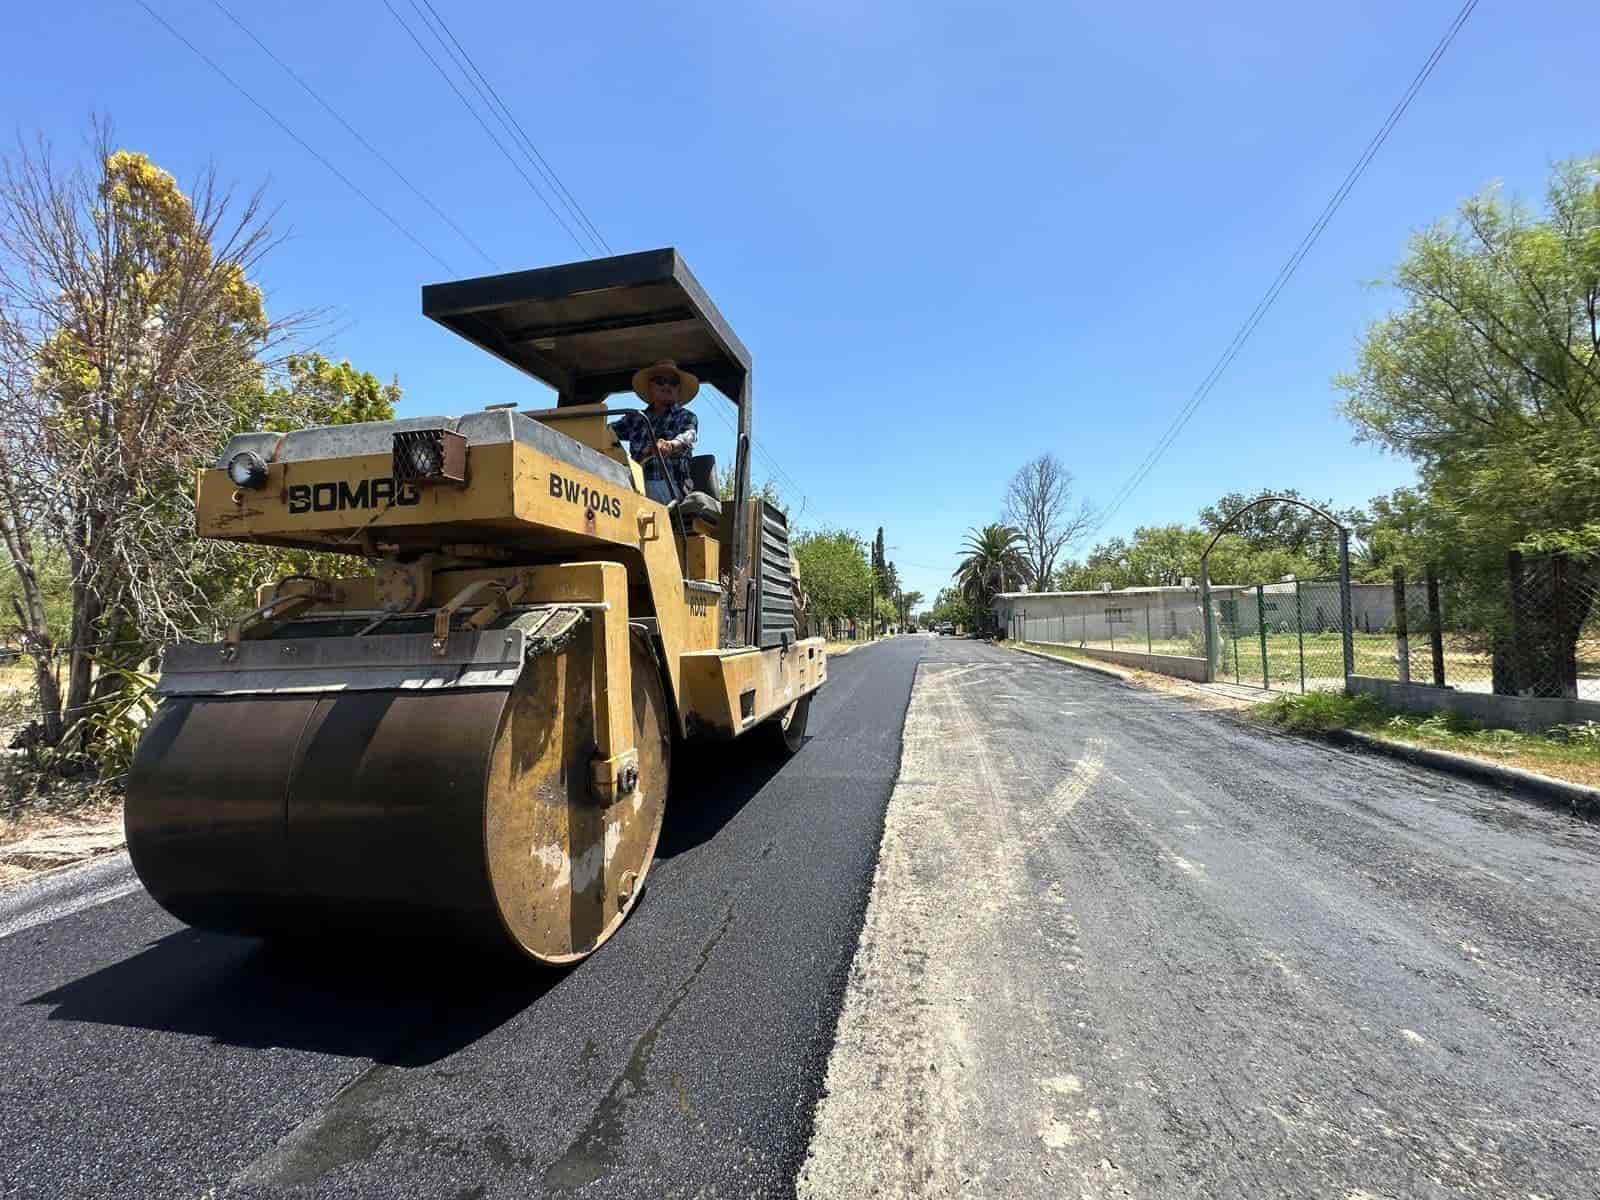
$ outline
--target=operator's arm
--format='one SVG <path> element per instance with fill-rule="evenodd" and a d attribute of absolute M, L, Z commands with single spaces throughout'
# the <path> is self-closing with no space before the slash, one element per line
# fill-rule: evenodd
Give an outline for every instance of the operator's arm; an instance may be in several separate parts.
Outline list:
<path fill-rule="evenodd" d="M 625 410 L 611 426 L 613 431 L 623 443 L 628 445 L 630 454 L 637 459 L 636 447 L 646 437 L 642 428 L 642 420 L 638 413 Z"/>
<path fill-rule="evenodd" d="M 685 408 L 675 409 L 673 425 L 679 428 L 677 433 L 666 441 L 666 453 L 674 457 L 689 454 L 696 444 L 698 433 L 698 418 L 693 412 Z"/>

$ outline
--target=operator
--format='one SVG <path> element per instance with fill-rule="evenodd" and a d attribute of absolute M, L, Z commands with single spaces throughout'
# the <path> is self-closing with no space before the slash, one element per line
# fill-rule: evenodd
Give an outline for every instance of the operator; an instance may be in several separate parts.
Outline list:
<path fill-rule="evenodd" d="M 666 358 L 636 372 L 631 379 L 634 392 L 648 403 L 645 413 L 625 412 L 612 428 L 628 445 L 631 456 L 642 465 L 646 494 L 652 499 L 666 504 L 691 492 L 689 457 L 697 439 L 699 421 L 685 406 L 698 392 L 699 378 L 677 366 L 674 361 Z M 663 465 L 671 472 L 671 483 L 663 472 Z"/>

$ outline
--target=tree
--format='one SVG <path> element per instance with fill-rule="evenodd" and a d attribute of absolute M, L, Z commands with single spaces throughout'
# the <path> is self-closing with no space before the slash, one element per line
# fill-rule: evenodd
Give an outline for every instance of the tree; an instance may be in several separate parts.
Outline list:
<path fill-rule="evenodd" d="M 1026 585 L 1031 581 L 1030 569 L 1022 546 L 1022 536 L 1018 530 L 1001 523 L 993 523 L 980 529 L 969 530 L 963 548 L 963 554 L 954 575 L 963 597 L 969 604 L 975 617 L 986 620 L 996 594 Z"/>
<path fill-rule="evenodd" d="M 358 370 L 347 359 L 336 364 L 318 352 L 302 355 L 290 355 L 285 362 L 285 379 L 267 395 L 259 427 L 280 432 L 312 426 L 340 425 L 393 419 L 402 391 L 396 378 L 385 386 L 372 373 Z"/>
<path fill-rule="evenodd" d="M 798 564 L 811 609 L 819 620 L 832 622 L 867 611 L 871 574 L 866 551 L 860 538 L 854 533 L 843 530 L 823 530 L 803 534 L 793 541 L 793 552 Z"/>
<path fill-rule="evenodd" d="M 1082 563 L 1067 563 L 1055 578 L 1054 587 L 1067 591 L 1099 590 L 1106 583 L 1117 589 L 1129 587 L 1170 587 L 1199 579 L 1201 557 L 1214 534 L 1205 529 L 1176 523 L 1136 528 L 1132 541 L 1115 537 L 1094 547 Z M 1211 582 L 1247 584 L 1279 580 L 1290 574 L 1307 579 L 1320 572 L 1320 561 L 1293 547 L 1259 535 L 1254 541 L 1232 531 L 1217 539 L 1208 562 Z"/>
<path fill-rule="evenodd" d="M 373 373 L 357 369 L 347 359 L 336 364 L 318 352 L 289 356 L 275 385 L 263 392 L 261 407 L 240 426 L 283 431 L 311 427 L 393 420 L 403 392 L 396 378 L 383 385 Z M 204 587 L 213 612 L 228 615 L 254 606 L 258 586 L 292 574 L 320 576 L 351 576 L 369 568 L 345 555 L 333 552 L 237 545 L 226 549 L 216 564 L 215 577 Z"/>
<path fill-rule="evenodd" d="M 912 622 L 916 608 L 924 599 L 923 593 L 916 591 L 909 591 L 900 593 L 900 620 L 903 627 Z"/>
<path fill-rule="evenodd" d="M 1093 521 L 1093 514 L 1086 501 L 1072 507 L 1072 475 L 1053 454 L 1045 453 L 1030 461 L 1017 471 L 1008 484 L 1005 505 L 1005 522 L 1020 532 L 1031 579 L 1046 581 L 1052 578 L 1058 556 L 1088 533 Z"/>
<path fill-rule="evenodd" d="M 280 341 L 288 324 L 269 321 L 250 274 L 272 243 L 256 194 L 237 206 L 207 173 L 188 194 L 143 155 L 113 148 L 108 127 L 95 129 L 93 170 L 60 170 L 47 145 L 22 150 L 0 170 L 0 497 L 5 505 L 4 535 L 23 598 L 16 611 L 24 644 L 34 653 L 46 739 L 61 737 L 63 708 L 49 669 L 55 643 L 36 587 L 42 538 L 61 548 L 67 558 L 72 606 L 65 709 L 69 721 L 89 703 L 96 660 L 109 687 L 115 649 L 129 643 L 146 656 L 154 642 L 202 624 L 206 567 L 219 553 L 173 535 L 174 527 L 192 526 L 192 469 L 211 459 L 244 414 L 260 408 L 264 381 L 263 354 Z"/>
<path fill-rule="evenodd" d="M 768 478 L 757 487 L 752 487 L 751 497 L 761 499 L 777 508 L 789 519 L 790 511 L 788 503 L 782 499 L 776 484 L 772 479 Z M 719 499 L 726 500 L 733 500 L 736 480 L 733 472 L 729 471 L 719 480 Z"/>
<path fill-rule="evenodd" d="M 1339 537 L 1337 529 L 1321 516 L 1297 504 L 1269 504 L 1248 510 L 1230 530 L 1253 550 L 1272 548 L 1285 550 L 1310 562 L 1310 574 L 1333 576 L 1338 572 Z M 1347 528 L 1358 529 L 1366 522 L 1365 514 L 1359 509 L 1338 510 L 1331 501 L 1320 502 L 1303 497 L 1294 488 L 1262 489 L 1251 495 L 1232 491 L 1201 510 L 1199 515 L 1201 527 L 1212 535 L 1231 518 L 1252 503 L 1268 496 L 1278 496 L 1305 501 L 1328 513 Z"/>
<path fill-rule="evenodd" d="M 0 524 L 16 580 L 11 598 L 21 640 L 34 661 L 44 741 L 56 745 L 77 721 L 74 749 L 96 750 L 114 694 L 147 686 L 137 670 L 160 644 L 180 636 L 211 636 L 222 612 L 253 602 L 254 584 L 288 570 L 314 570 L 333 556 L 203 541 L 193 536 L 194 469 L 212 465 L 228 436 L 245 428 L 279 429 L 392 418 L 400 387 L 317 353 L 272 357 L 303 319 L 270 320 L 250 276 L 273 242 L 255 194 L 239 205 L 208 173 L 187 193 L 144 155 L 114 148 L 108 126 L 96 127 L 93 168 L 61 171 L 46 146 L 23 151 L 0 169 Z M 66 694 L 59 692 L 54 666 L 65 640 Z"/>
<path fill-rule="evenodd" d="M 940 591 L 932 609 L 925 617 L 928 623 L 947 621 L 967 629 L 975 628 L 976 610 L 962 593 L 959 587 L 950 587 Z"/>
<path fill-rule="evenodd" d="M 1504 555 L 1512 548 L 1568 551 L 1580 556 L 1579 579 L 1591 593 L 1600 585 L 1600 330 L 1600 160 L 1599 156 L 1560 163 L 1552 172 L 1542 216 L 1489 190 L 1464 202 L 1453 221 L 1438 223 L 1416 235 L 1390 281 L 1401 293 L 1401 306 L 1368 328 L 1355 371 L 1337 378 L 1345 414 L 1357 427 L 1358 439 L 1376 443 L 1417 462 L 1426 513 L 1408 512 L 1403 535 L 1396 521 L 1378 521 L 1389 552 L 1401 557 L 1432 556 L 1477 579 L 1486 604 L 1504 593 Z M 1496 645 L 1496 676 L 1504 679 L 1505 638 Z M 1567 633 L 1570 656 L 1586 610 Z"/>

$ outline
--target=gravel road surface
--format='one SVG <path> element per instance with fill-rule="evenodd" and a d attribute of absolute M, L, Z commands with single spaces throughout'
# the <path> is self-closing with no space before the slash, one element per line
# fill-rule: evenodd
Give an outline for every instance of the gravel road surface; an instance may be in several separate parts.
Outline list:
<path fill-rule="evenodd" d="M 1263 732 L 1183 700 L 968 641 L 936 641 L 923 662 L 905 725 L 903 770 L 888 810 L 882 852 L 800 1192 L 805 1197 L 905 1196 L 1576 1197 L 1600 1194 L 1600 829 L 1476 786 L 1396 763 Z"/>
<path fill-rule="evenodd" d="M 808 744 L 781 769 L 745 751 L 685 770 L 639 910 L 599 955 L 564 975 L 500 969 L 406 945 L 348 947 L 336 956 L 292 955 L 179 927 L 109 862 L 75 883 L 0 900 L 0 1195 L 22 1197 L 234 1196 L 519 1197 L 533 1195 L 736 1196 L 792 1194 L 865 905 L 913 674 L 926 639 L 901 639 L 838 658 L 812 710 Z"/>

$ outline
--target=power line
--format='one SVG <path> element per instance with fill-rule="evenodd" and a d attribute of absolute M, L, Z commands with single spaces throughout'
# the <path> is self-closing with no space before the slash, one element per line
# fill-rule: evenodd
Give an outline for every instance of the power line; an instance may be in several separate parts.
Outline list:
<path fill-rule="evenodd" d="M 272 121 L 303 149 L 310 154 L 399 232 L 448 272 L 455 273 L 453 266 L 436 253 L 299 135 L 271 110 L 249 92 L 143 0 L 135 0 L 149 15 Z M 299 75 L 274 53 L 219 0 L 211 0 L 215 6 L 342 125 L 365 148 L 382 162 L 415 194 L 492 265 L 498 265 L 479 245 L 435 205 Z M 587 255 L 589 251 L 550 203 L 544 194 L 495 135 L 479 113 L 390 2 L 384 0 L 385 6 L 449 86 L 496 146 L 507 158 L 578 248 Z M 799 482 L 752 436 L 751 445 L 754 452 L 761 456 L 772 472 L 792 487 L 800 499 L 803 512 L 809 501 Z M 555 186 L 571 200 L 569 209 L 598 244 L 609 251 L 610 247 L 581 206 L 545 162 Z M 524 131 L 522 137 L 531 151 L 543 162 L 543 158 Z M 450 40 L 460 46 L 435 10 L 434 15 Z M 492 94 L 494 89 L 473 63 L 470 70 L 475 71 Z M 718 409 L 723 421 L 737 441 L 737 431 Z M 515 119 L 495 92 L 496 99 L 514 124 Z M 437 32 L 428 24 L 429 31 L 444 45 Z M 461 70 L 461 63 L 452 56 L 452 60 Z"/>
<path fill-rule="evenodd" d="M 531 160 L 550 185 L 554 188 L 566 209 L 607 255 L 614 252 L 575 197 L 565 185 L 496 90 L 450 29 L 430 0 L 423 0 L 425 7 L 476 76 L 505 117 L 515 129 L 514 138 L 519 138 L 527 153 L 531 153 Z"/>
<path fill-rule="evenodd" d="M 438 25 L 438 30 L 424 16 L 417 0 L 410 0 L 413 10 L 515 143 L 519 138 L 525 146 L 524 154 L 547 181 L 574 219 L 597 246 L 611 254 L 609 243 L 548 163 L 484 74 L 475 63 L 429 0 L 422 0 Z M 384 0 L 385 6 L 449 85 L 485 132 L 512 164 L 581 251 L 590 252 L 512 156 L 435 57 L 424 45 L 389 0 Z M 764 460 L 771 471 L 789 484 L 800 497 L 802 512 L 808 503 L 808 498 L 798 482 L 753 435 L 750 447 Z M 738 434 L 725 415 L 716 410 L 733 435 L 737 447 Z M 440 36 L 439 29 L 455 46 L 454 52 Z M 473 80 L 474 73 L 482 86 Z"/>
<path fill-rule="evenodd" d="M 1148 476 L 1235 359 L 1378 152 L 1477 5 L 1478 0 L 1466 0 L 1401 97 L 1288 259 L 1222 354 L 1166 430 L 1117 493 L 1094 527 L 1097 531 L 1104 526 Z"/>
<path fill-rule="evenodd" d="M 314 157 L 353 192 L 404 236 L 448 272 L 454 274 L 454 268 L 426 245 L 406 227 L 383 208 L 327 159 L 302 138 L 280 118 L 257 99 L 143 0 L 135 0 L 147 13 L 281 129 L 303 149 Z"/>
<path fill-rule="evenodd" d="M 489 127 L 477 110 L 434 56 L 422 42 L 389 0 L 383 0 L 385 6 L 440 75 L 495 145 L 522 177 L 553 218 L 584 255 L 589 255 L 589 250 L 578 238 L 516 159 Z"/>
<path fill-rule="evenodd" d="M 799 482 L 783 468 L 771 454 L 751 436 L 751 447 L 765 460 L 770 470 L 791 486 L 800 498 L 803 512 L 809 501 Z M 738 432 L 728 416 L 718 408 L 714 407 L 710 410 L 714 412 L 733 437 L 737 451 Z"/>
<path fill-rule="evenodd" d="M 560 196 L 524 148 L 519 145 L 516 133 L 506 118 L 498 109 L 483 86 L 475 78 L 469 64 L 463 60 L 464 51 L 458 53 L 459 43 L 455 49 L 441 35 L 441 30 L 435 27 L 417 0 L 409 0 L 413 12 L 437 44 L 503 131 L 514 149 L 522 151 L 522 156 L 534 169 L 544 187 L 559 200 Z M 570 236 L 575 236 L 565 217 L 558 215 L 552 207 L 552 213 Z M 599 246 L 590 238 L 591 248 L 579 244 L 585 254 L 592 256 Z M 578 232 L 584 232 L 582 225 L 578 222 Z M 443 33 L 448 36 L 449 28 L 443 28 Z"/>
<path fill-rule="evenodd" d="M 231 11 L 219 0 L 212 0 L 213 5 L 249 38 L 305 91 L 369 152 L 388 168 L 406 187 L 492 267 L 499 267 L 494 259 L 447 214 L 443 211 L 357 130 L 301 76 L 279 57 Z"/>

